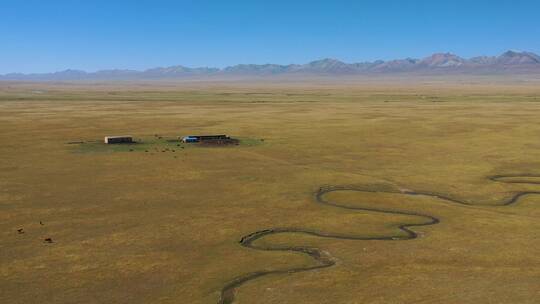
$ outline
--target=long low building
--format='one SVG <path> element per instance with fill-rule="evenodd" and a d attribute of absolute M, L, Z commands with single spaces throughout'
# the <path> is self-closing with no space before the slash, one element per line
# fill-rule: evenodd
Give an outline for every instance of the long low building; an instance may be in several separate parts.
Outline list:
<path fill-rule="evenodd" d="M 230 139 L 230 137 L 226 135 L 190 135 L 182 138 L 182 141 L 187 143 L 192 142 L 210 141 L 219 140 L 225 140 Z"/>
<path fill-rule="evenodd" d="M 129 143 L 133 143 L 133 137 L 131 136 L 108 136 L 104 138 L 104 143 L 106 144 L 110 144 Z"/>

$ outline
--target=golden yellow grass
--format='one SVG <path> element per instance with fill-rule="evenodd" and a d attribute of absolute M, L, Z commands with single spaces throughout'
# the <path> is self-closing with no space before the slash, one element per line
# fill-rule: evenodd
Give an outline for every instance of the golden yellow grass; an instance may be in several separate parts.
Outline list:
<path fill-rule="evenodd" d="M 398 223 L 423 221 L 413 217 L 344 210 L 315 203 L 313 195 L 321 185 L 388 185 L 402 189 L 437 192 L 478 204 L 470 207 L 448 204 L 436 199 L 392 194 L 332 193 L 330 199 L 355 206 L 377 206 L 428 213 L 442 219 L 439 225 L 414 228 L 422 237 L 407 241 L 353 241 L 317 238 L 298 234 L 277 235 L 262 239 L 260 243 L 311 246 L 323 249 L 337 259 L 337 266 L 316 271 L 263 277 L 240 287 L 235 302 L 239 303 L 540 303 L 540 196 L 528 196 L 514 206 L 489 207 L 517 191 L 540 191 L 540 186 L 499 183 L 485 179 L 491 174 L 540 173 L 540 88 L 526 83 L 483 84 L 459 83 L 339 85 L 183 84 L 48 85 L 40 84 L 0 84 L 0 303 L 217 303 L 221 287 L 239 275 L 260 270 L 284 269 L 314 264 L 310 258 L 300 254 L 251 250 L 238 245 L 239 238 L 252 232 L 273 227 L 294 227 L 326 232 L 377 236 L 396 233 Z M 83 151 L 67 141 L 98 140 L 107 135 L 130 134 L 147 140 L 157 134 L 172 137 L 193 133 L 222 133 L 252 139 L 265 139 L 260 145 L 185 149 L 172 152 L 129 152 Z M 42 242 L 50 236 L 52 244 Z"/>

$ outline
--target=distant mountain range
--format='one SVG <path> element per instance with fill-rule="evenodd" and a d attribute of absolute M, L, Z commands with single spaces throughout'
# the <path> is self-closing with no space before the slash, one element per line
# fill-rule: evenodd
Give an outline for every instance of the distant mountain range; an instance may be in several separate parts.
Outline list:
<path fill-rule="evenodd" d="M 33 80 L 38 81 L 61 80 L 125 80 L 148 79 L 169 79 L 193 77 L 220 76 L 257 76 L 280 75 L 360 75 L 401 73 L 424 74 L 472 74 L 527 73 L 540 74 L 540 56 L 530 52 L 508 51 L 498 56 L 483 56 L 466 59 L 450 53 L 438 53 L 422 59 L 415 59 L 411 58 L 385 61 L 380 60 L 372 62 L 352 63 L 345 63 L 335 59 L 323 59 L 304 64 L 279 65 L 275 64 L 241 64 L 220 69 L 207 67 L 193 68 L 182 66 L 175 66 L 149 69 L 144 71 L 126 70 L 104 70 L 90 73 L 78 70 L 67 70 L 53 73 L 31 74 L 25 74 L 15 73 L 0 75 L 0 80 Z"/>

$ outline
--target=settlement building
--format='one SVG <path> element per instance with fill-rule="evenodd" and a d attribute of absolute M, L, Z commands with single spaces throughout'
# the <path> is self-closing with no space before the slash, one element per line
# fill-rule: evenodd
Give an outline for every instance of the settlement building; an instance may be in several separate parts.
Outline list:
<path fill-rule="evenodd" d="M 182 138 L 182 142 L 189 143 L 207 141 L 227 140 L 231 138 L 230 137 L 226 135 L 189 135 L 191 136 L 186 136 Z"/>
<path fill-rule="evenodd" d="M 133 139 L 132 136 L 108 136 L 104 138 L 104 143 L 106 144 L 110 144 L 129 143 L 133 143 Z"/>

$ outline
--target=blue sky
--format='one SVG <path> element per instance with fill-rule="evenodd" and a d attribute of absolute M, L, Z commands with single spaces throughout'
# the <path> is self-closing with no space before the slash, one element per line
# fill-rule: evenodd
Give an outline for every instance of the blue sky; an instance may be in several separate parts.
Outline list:
<path fill-rule="evenodd" d="M 480 55 L 496 55 L 508 49 L 527 50 L 540 53 L 540 0 L 491 1 L 379 0 L 364 1 L 270 0 L 173 1 L 159 0 L 108 0 L 0 0 L 0 73 L 17 72 L 48 72 L 71 68 L 92 71 L 111 68 L 145 69 L 150 67 L 175 65 L 220 67 L 240 63 L 302 63 L 327 57 L 353 62 L 412 57 L 423 57 L 435 52 L 453 52 L 465 57 Z"/>

